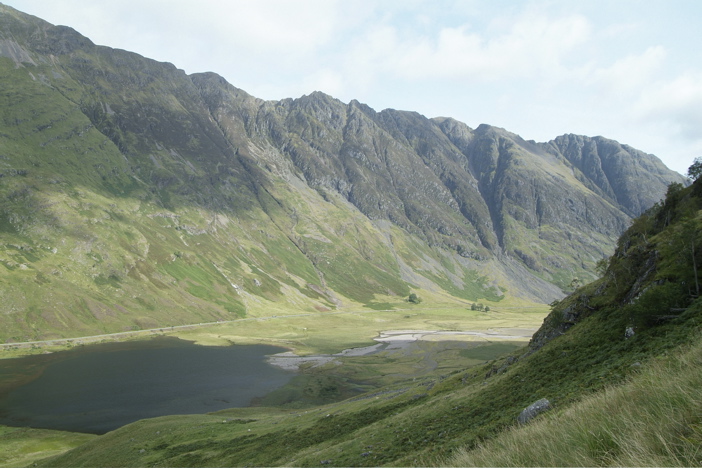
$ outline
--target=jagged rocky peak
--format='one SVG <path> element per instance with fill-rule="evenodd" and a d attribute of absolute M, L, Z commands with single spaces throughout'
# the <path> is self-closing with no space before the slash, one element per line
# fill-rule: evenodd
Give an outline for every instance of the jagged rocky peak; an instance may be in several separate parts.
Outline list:
<path fill-rule="evenodd" d="M 688 183 L 680 175 L 670 170 L 656 157 L 609 139 L 599 136 L 593 137 L 568 134 L 556 138 L 543 146 L 555 154 L 563 157 L 576 168 L 580 179 L 585 179 L 600 190 L 602 194 L 619 205 L 629 216 L 637 216 L 661 199 L 668 185 L 673 182 Z"/>
<path fill-rule="evenodd" d="M 198 73 L 190 74 L 190 78 L 196 86 L 204 90 L 216 90 L 225 91 L 231 94 L 235 97 L 250 98 L 252 96 L 242 89 L 236 87 L 230 83 L 222 76 L 214 72 L 202 72 Z"/>
<path fill-rule="evenodd" d="M 464 151 L 469 143 L 474 139 L 474 130 L 464 123 L 449 117 L 437 117 L 432 119 L 439 127 L 443 132 L 459 150 Z"/>

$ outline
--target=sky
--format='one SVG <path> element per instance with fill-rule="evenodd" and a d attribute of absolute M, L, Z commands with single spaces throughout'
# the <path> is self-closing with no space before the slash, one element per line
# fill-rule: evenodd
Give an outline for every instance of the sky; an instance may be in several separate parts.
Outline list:
<path fill-rule="evenodd" d="M 155 60 L 170 62 L 189 73 L 212 71 L 252 95 L 266 100 L 293 99 L 319 90 L 346 102 L 356 99 L 379 111 L 386 108 L 415 111 L 428 117 L 452 117 L 474 128 L 483 123 L 502 127 L 527 139 L 545 142 L 567 133 L 610 138 L 659 157 L 670 168 L 684 174 L 695 158 L 702 156 L 702 0 L 213 0 L 0 0 L 5 4 L 53 23 L 70 26 L 97 44 L 132 51 Z"/>

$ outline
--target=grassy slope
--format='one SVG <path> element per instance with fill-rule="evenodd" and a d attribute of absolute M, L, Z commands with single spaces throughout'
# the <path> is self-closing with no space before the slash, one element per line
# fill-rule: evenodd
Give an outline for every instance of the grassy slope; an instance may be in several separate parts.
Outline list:
<path fill-rule="evenodd" d="M 635 373 L 625 384 L 607 388 L 569 407 L 548 414 L 525 427 L 516 427 L 472 450 L 463 450 L 451 458 L 436 463 L 451 466 L 699 466 L 702 462 L 700 447 L 702 443 L 702 375 L 698 370 L 702 367 L 702 341 L 698 340 L 689 348 L 645 362 L 640 373 Z"/>
<path fill-rule="evenodd" d="M 542 336 L 561 332 L 574 324 L 575 328 L 543 349 L 570 342 L 578 348 L 579 364 L 599 370 L 602 381 L 619 382 L 622 375 L 632 371 L 625 361 L 613 366 L 613 359 L 603 356 L 603 351 L 628 358 L 628 363 L 643 372 L 620 387 L 610 388 L 585 399 L 577 405 L 563 408 L 526 428 L 514 429 L 475 450 L 466 449 L 449 461 L 453 466 L 569 466 L 698 466 L 701 460 L 699 450 L 701 440 L 699 411 L 701 402 L 699 372 L 702 343 L 699 339 L 702 311 L 702 303 L 699 297 L 699 246 L 702 241 L 702 179 L 690 187 L 671 186 L 665 201 L 640 217 L 620 240 L 617 252 L 610 260 L 603 279 L 584 288 L 557 306 L 540 332 Z M 604 338 L 614 339 L 611 344 L 600 343 L 598 347 L 587 350 L 588 360 L 582 359 L 583 340 L 573 341 L 586 324 Z M 628 340 L 616 339 L 604 326 L 620 332 L 630 326 L 636 334 Z M 613 371 L 615 380 L 604 378 Z M 675 348 L 689 341 L 690 347 Z"/>
<path fill-rule="evenodd" d="M 62 453 L 95 438 L 95 435 L 26 428 L 19 428 L 0 426 L 0 468 L 14 468 L 23 467 L 48 456 Z"/>

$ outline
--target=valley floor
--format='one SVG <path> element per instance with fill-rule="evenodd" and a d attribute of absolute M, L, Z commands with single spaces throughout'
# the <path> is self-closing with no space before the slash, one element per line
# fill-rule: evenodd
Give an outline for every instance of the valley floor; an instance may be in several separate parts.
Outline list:
<path fill-rule="evenodd" d="M 255 333 L 251 342 L 261 343 L 268 341 L 272 344 L 281 344 L 281 340 L 276 336 L 281 329 L 293 329 L 299 324 L 314 322 L 317 326 L 314 331 L 308 327 L 299 328 L 305 333 L 289 334 L 301 344 L 327 324 L 334 325 L 338 330 L 339 316 L 373 316 L 364 323 L 369 324 L 384 323 L 388 325 L 387 330 L 392 330 L 391 324 L 403 327 L 416 324 L 433 325 L 406 332 L 373 330 L 377 333 L 368 335 L 368 327 L 342 327 L 347 338 L 357 340 L 361 334 L 368 340 L 378 337 L 378 341 L 396 340 L 400 338 L 383 338 L 380 333 L 395 335 L 415 332 L 427 337 L 432 334 L 437 338 L 419 338 L 447 340 L 439 334 L 451 333 L 455 337 L 463 334 L 478 336 L 483 333 L 485 339 L 528 339 L 540 325 L 548 310 L 546 305 L 500 307 L 487 313 L 467 310 L 461 306 L 448 305 L 441 307 L 418 307 L 381 310 L 343 310 L 328 312 L 310 312 L 250 317 L 233 320 L 164 327 L 113 333 L 33 341 L 0 343 L 0 358 L 9 358 L 41 352 L 60 350 L 69 347 L 100 342 L 150 338 L 157 335 L 173 335 L 205 345 L 232 345 L 230 338 L 237 338 L 240 344 L 247 342 L 246 337 L 234 332 L 238 328 L 246 329 L 246 336 L 252 336 L 249 332 L 265 321 L 264 333 Z M 495 329 L 506 336 L 502 338 L 495 335 Z M 442 319 L 451 320 L 451 323 L 441 323 Z M 330 334 L 336 334 L 335 330 L 329 330 Z"/>
<path fill-rule="evenodd" d="M 77 345 L 88 345 L 92 342 L 143 339 L 164 334 L 206 345 L 220 345 L 266 343 L 284 346 L 293 351 L 270 357 L 272 363 L 297 369 L 301 373 L 296 383 L 257 401 L 257 405 L 295 408 L 297 399 L 303 396 L 309 399 L 302 406 L 322 404 L 405 380 L 437 373 L 441 374 L 479 364 L 524 345 L 543 320 L 548 307 L 496 308 L 486 313 L 453 306 L 432 308 L 424 307 L 382 311 L 372 310 L 307 313 L 259 317 L 220 323 L 211 323 L 116 334 L 28 343 L 5 344 L 1 356 L 7 358 L 25 354 L 53 352 Z M 40 441 L 38 432 L 7 428 L 6 433 L 12 432 L 11 442 L 0 440 L 0 445 L 23 448 L 0 466 L 19 466 L 29 461 L 72 448 L 84 441 L 78 433 L 74 439 L 69 432 L 56 435 L 71 441 L 57 449 L 52 445 L 50 452 Z M 323 395 L 311 399 L 308 395 L 331 387 L 340 389 L 330 397 Z"/>

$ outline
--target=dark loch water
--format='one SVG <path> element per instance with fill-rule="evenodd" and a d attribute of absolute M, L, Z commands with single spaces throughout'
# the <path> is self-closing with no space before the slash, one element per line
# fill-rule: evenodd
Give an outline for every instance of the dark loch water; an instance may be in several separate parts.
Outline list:
<path fill-rule="evenodd" d="M 266 356 L 284 351 L 277 347 L 260 345 L 220 347 L 204 347 L 173 338 L 158 338 L 146 341 L 89 345 L 62 352 L 0 361 L 0 424 L 4 425 L 54 429 L 101 434 L 140 419 L 165 415 L 203 413 L 229 408 L 248 406 L 251 400 L 286 384 L 295 375 L 265 363 Z"/>

